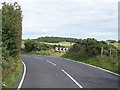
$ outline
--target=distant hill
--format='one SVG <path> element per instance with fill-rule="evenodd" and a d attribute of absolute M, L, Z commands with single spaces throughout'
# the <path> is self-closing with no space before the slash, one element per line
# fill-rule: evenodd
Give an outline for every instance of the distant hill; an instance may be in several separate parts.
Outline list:
<path fill-rule="evenodd" d="M 35 39 L 41 42 L 56 43 L 63 42 L 70 42 L 75 43 L 79 41 L 80 40 L 75 38 L 71 38 L 59 37 L 51 37 L 45 36 L 47 37 L 40 37 L 37 39 Z"/>

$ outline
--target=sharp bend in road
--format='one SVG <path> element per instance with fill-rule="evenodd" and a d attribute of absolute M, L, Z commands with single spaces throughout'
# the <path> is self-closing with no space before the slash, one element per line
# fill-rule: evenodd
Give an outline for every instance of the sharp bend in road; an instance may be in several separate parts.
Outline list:
<path fill-rule="evenodd" d="M 74 62 L 70 60 L 66 60 L 61 58 L 47 56 L 29 55 L 22 55 L 22 59 L 26 66 L 26 74 L 23 82 L 21 88 L 118 88 L 118 76 L 101 70 L 96 68 L 91 67 L 80 63 Z"/>

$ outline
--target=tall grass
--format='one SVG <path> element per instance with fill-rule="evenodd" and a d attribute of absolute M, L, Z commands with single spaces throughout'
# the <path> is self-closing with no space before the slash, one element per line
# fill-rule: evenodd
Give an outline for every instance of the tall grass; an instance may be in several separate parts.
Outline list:
<path fill-rule="evenodd" d="M 68 58 L 72 60 L 78 61 L 89 64 L 103 68 L 111 71 L 116 73 L 120 74 L 120 72 L 118 72 L 118 58 L 117 57 L 115 58 L 106 56 L 100 57 L 102 56 L 96 56 L 90 57 L 82 55 L 71 54 L 71 55 L 66 54 L 66 55 L 61 56 L 64 58 Z"/>
<path fill-rule="evenodd" d="M 2 87 L 4 88 L 13 88 L 16 83 L 17 80 L 19 76 L 22 71 L 22 65 L 21 58 L 20 57 L 16 58 L 16 61 L 15 58 L 9 57 L 9 61 L 5 61 L 5 59 L 2 64 L 3 68 L 2 75 L 3 76 L 2 81 L 5 85 L 5 86 Z"/>
<path fill-rule="evenodd" d="M 24 54 L 35 54 L 40 55 L 51 56 L 55 56 L 60 57 L 65 54 L 63 53 L 65 52 L 57 52 L 53 50 L 40 50 L 42 51 L 38 51 L 28 52 L 21 52 Z"/>

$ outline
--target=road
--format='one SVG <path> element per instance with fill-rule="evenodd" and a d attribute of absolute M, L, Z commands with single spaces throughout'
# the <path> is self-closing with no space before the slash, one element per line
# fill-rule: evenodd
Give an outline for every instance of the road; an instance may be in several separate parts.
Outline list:
<path fill-rule="evenodd" d="M 24 63 L 26 66 L 26 72 L 23 83 L 22 82 L 21 88 L 118 88 L 118 76 L 104 71 L 93 67 L 69 60 L 55 57 L 47 56 L 29 55 L 22 55 L 22 59 Z"/>

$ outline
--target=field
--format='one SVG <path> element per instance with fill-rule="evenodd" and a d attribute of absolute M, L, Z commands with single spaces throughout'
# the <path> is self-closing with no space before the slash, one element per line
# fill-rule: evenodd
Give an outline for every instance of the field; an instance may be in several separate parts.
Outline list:
<path fill-rule="evenodd" d="M 120 43 L 112 43 L 113 46 L 114 44 L 114 46 L 119 48 L 120 50 Z"/>
<path fill-rule="evenodd" d="M 40 43 L 44 43 L 50 45 L 59 45 L 63 46 L 68 47 L 74 44 L 74 43 L 69 42 L 65 42 L 53 43 L 44 42 L 40 42 Z M 120 50 L 120 43 L 110 43 L 116 47 L 118 47 Z M 25 47 L 24 42 L 26 41 L 22 41 L 22 43 L 21 47 L 24 48 Z"/>
<path fill-rule="evenodd" d="M 75 53 L 74 54 L 74 50 L 72 53 L 66 52 L 67 53 L 61 52 L 57 52 L 53 50 L 55 49 L 51 50 L 51 49 L 49 50 L 44 50 L 36 51 L 28 52 L 24 52 L 22 53 L 29 54 L 35 54 L 42 55 L 53 56 L 67 58 L 78 61 L 90 64 L 96 66 L 106 69 L 112 71 L 116 73 L 120 73 L 118 71 L 118 61 L 117 57 L 113 57 L 105 56 L 105 54 L 102 58 L 100 55 L 94 56 L 89 56 L 82 54 L 84 55 L 80 54 L 82 55 Z M 50 45 L 59 45 L 68 47 L 74 44 L 75 43 L 66 42 L 52 43 L 44 42 L 40 42 L 38 43 L 42 43 Z M 120 44 L 116 43 L 112 43 L 112 45 L 116 46 L 117 48 L 119 44 L 120 47 Z"/>
<path fill-rule="evenodd" d="M 42 43 L 50 45 L 59 45 L 63 46 L 68 47 L 74 44 L 74 43 L 69 42 L 65 42 L 53 43 L 43 42 L 39 42 Z M 26 42 L 24 41 L 22 41 L 22 43 L 21 47 L 24 48 L 25 47 L 24 43 Z"/>
<path fill-rule="evenodd" d="M 68 47 L 74 44 L 75 43 L 68 42 L 64 42 L 54 43 L 42 42 L 40 43 L 44 43 L 50 45 L 59 45 Z"/>

